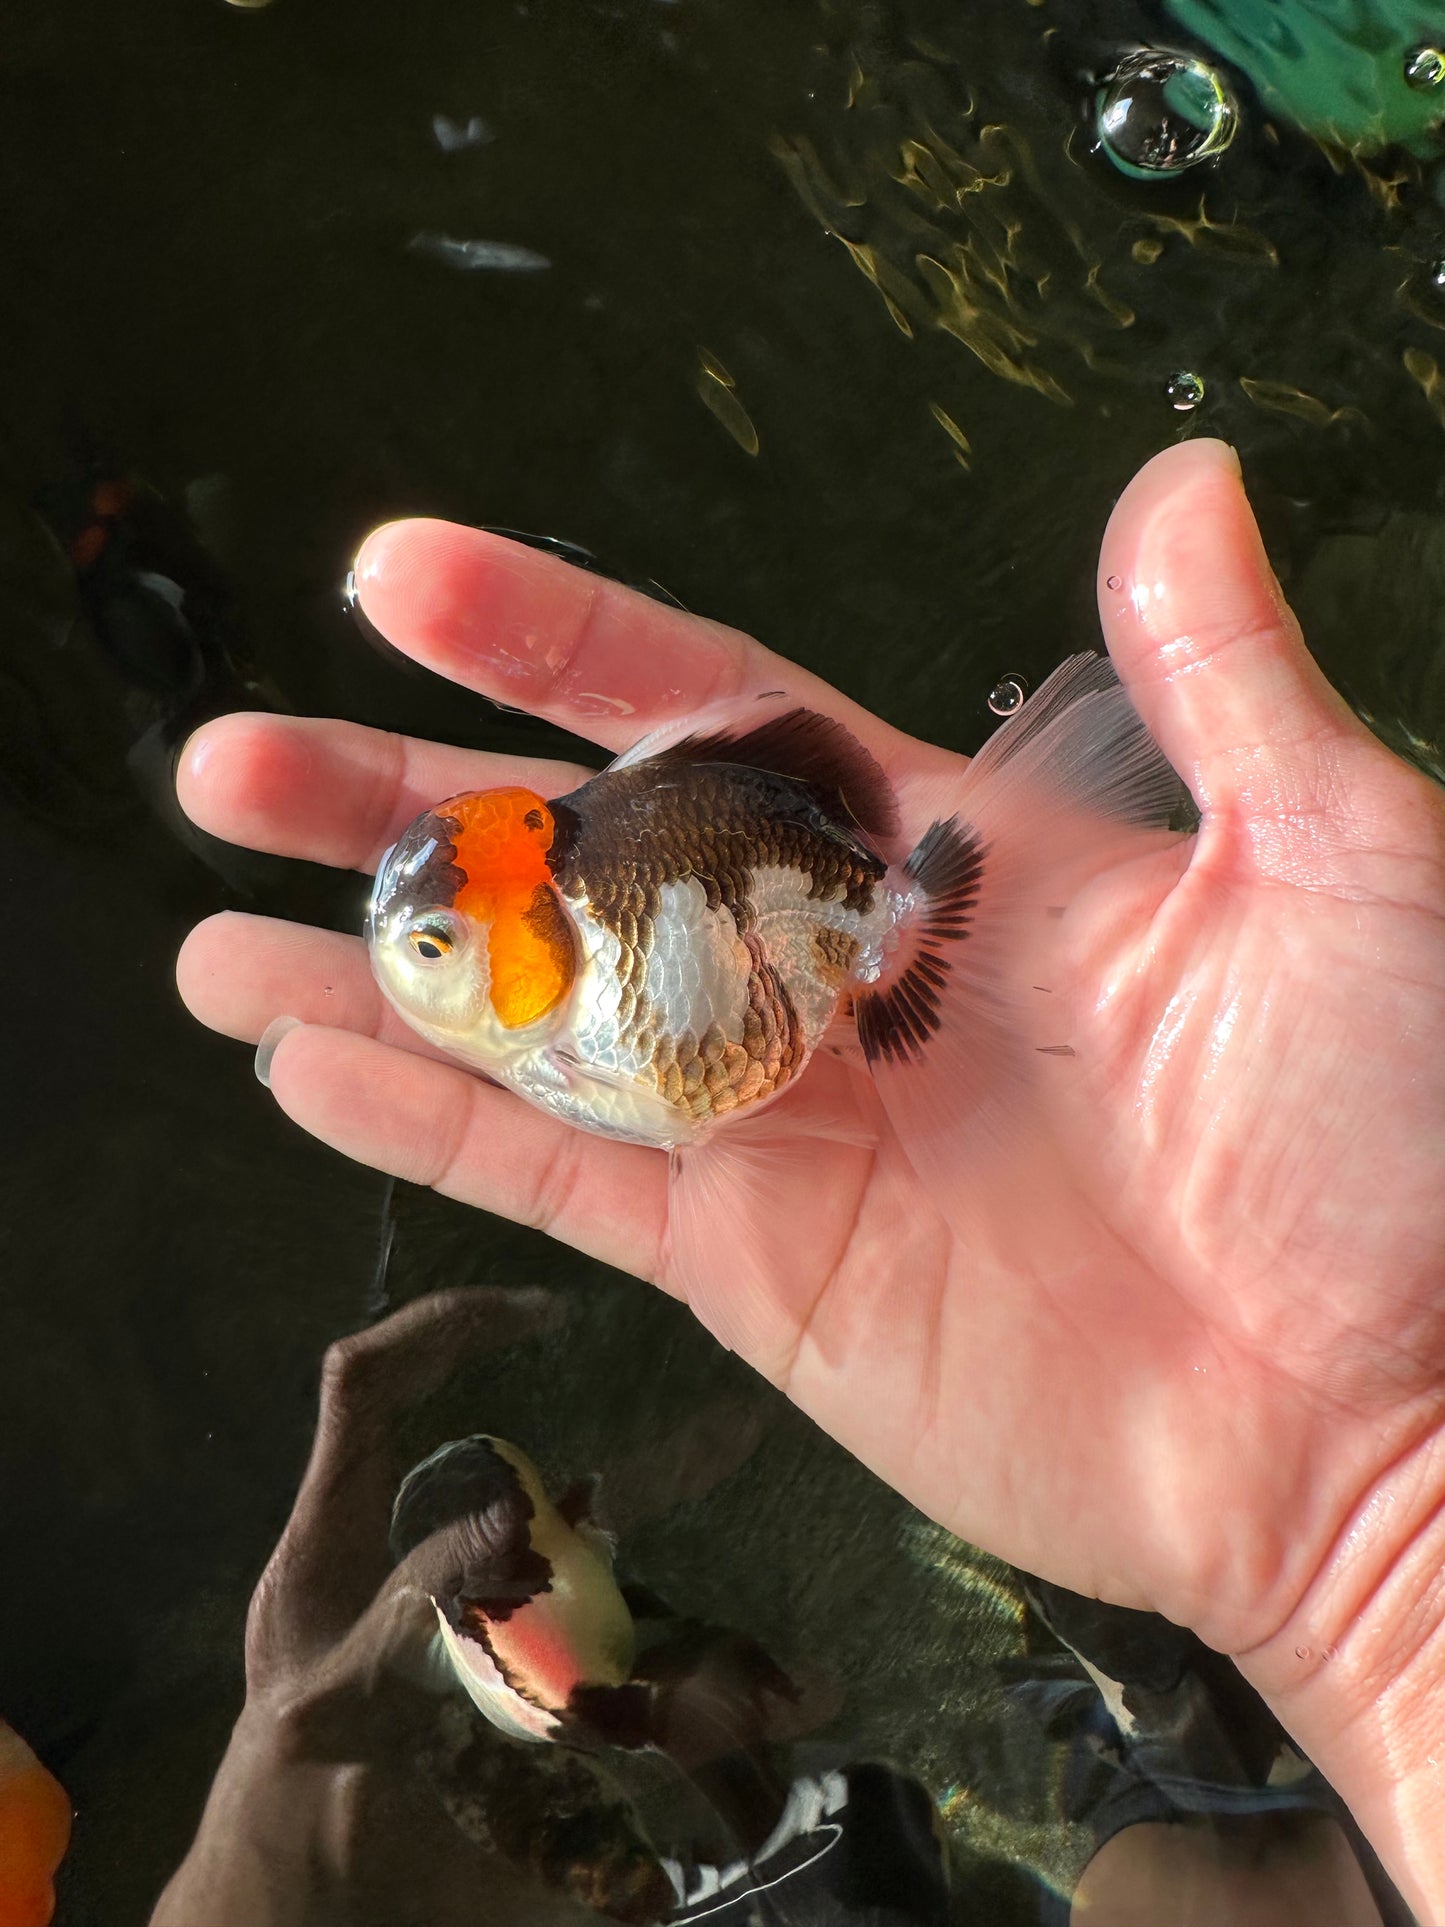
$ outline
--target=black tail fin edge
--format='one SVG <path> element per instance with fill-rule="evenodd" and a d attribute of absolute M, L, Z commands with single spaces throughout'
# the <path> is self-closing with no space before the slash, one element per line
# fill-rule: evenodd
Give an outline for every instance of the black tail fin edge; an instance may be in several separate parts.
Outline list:
<path fill-rule="evenodd" d="M 916 928 L 916 952 L 899 977 L 885 988 L 860 992 L 854 999 L 854 1018 L 867 1063 L 917 1061 L 940 1026 L 940 994 L 951 970 L 948 949 L 968 936 L 978 898 L 987 850 L 974 829 L 955 817 L 933 824 L 904 864 L 904 873 L 918 885 L 927 900 Z"/>

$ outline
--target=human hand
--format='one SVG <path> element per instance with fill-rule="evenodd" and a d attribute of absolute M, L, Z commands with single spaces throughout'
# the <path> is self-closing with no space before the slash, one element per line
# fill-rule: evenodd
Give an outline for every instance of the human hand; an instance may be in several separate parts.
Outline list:
<path fill-rule="evenodd" d="M 971 1195 L 967 1245 L 952 1234 L 890 1145 L 828 1143 L 779 1168 L 778 1220 L 788 1235 L 768 1291 L 729 1296 L 724 1264 L 692 1304 L 710 1326 L 891 1483 L 951 1529 L 1074 1589 L 1163 1611 L 1242 1663 L 1352 1800 L 1351 1776 L 1323 1754 L 1354 1736 L 1362 1793 L 1406 1744 L 1426 1811 L 1437 1812 L 1411 1707 L 1429 1670 L 1445 1464 L 1440 1448 L 1445 1317 L 1445 805 L 1435 789 L 1379 746 L 1316 672 L 1272 581 L 1228 450 L 1200 441 L 1157 457 L 1120 500 L 1102 547 L 1100 613 L 1119 676 L 1202 808 L 1198 840 L 1135 856 L 1095 883 L 1068 918 L 1052 989 L 1075 1056 L 1059 1060 L 1050 1155 L 1023 1211 Z M 203 1022 L 251 1041 L 281 1012 L 304 1020 L 276 1049 L 270 1087 L 289 1116 L 350 1155 L 534 1225 L 669 1287 L 665 1162 L 657 1153 L 583 1136 L 429 1054 L 381 1003 L 359 941 L 228 915 L 199 927 L 180 958 L 181 993 Z M 394 644 L 469 687 L 535 711 L 614 749 L 718 697 L 775 688 L 839 718 L 875 753 L 896 786 L 905 828 L 920 830 L 961 775 L 963 760 L 902 736 L 743 637 L 654 604 L 496 538 L 422 522 L 379 530 L 357 561 L 363 608 Z M 578 771 L 430 747 L 335 723 L 238 716 L 200 731 L 182 758 L 180 798 L 202 828 L 256 847 L 367 870 L 417 812 L 452 792 L 507 781 L 553 796 L 578 782 Z M 1399 1707 L 1389 1744 L 1368 1725 L 1385 1697 Z"/>
<path fill-rule="evenodd" d="M 399 1469 L 393 1457 L 393 1430 L 404 1409 L 444 1384 L 464 1357 L 515 1342 L 556 1322 L 556 1307 L 539 1292 L 458 1289 L 416 1300 L 378 1325 L 338 1342 L 325 1354 L 316 1440 L 291 1516 L 252 1598 L 246 1629 L 246 1702 L 208 1798 L 195 1841 L 156 1905 L 151 1927 L 281 1927 L 393 1923 L 421 1911 L 434 1922 L 505 1922 L 511 1927 L 589 1918 L 498 1855 L 488 1854 L 456 1825 L 415 1761 L 419 1750 L 434 1742 L 440 1701 L 415 1682 L 435 1628 L 434 1609 L 407 1561 L 393 1571 L 386 1540 Z"/>

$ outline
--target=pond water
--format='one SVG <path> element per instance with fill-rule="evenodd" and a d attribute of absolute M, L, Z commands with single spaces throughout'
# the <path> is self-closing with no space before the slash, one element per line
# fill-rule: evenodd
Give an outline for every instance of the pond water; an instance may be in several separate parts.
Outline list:
<path fill-rule="evenodd" d="M 365 640 L 341 593 L 358 540 L 375 522 L 413 512 L 567 537 L 615 573 L 752 632 L 903 727 L 968 752 L 996 725 L 989 693 L 1095 641 L 1093 559 L 1113 499 L 1150 452 L 1198 432 L 1234 441 L 1278 572 L 1330 677 L 1388 741 L 1439 772 L 1445 707 L 1445 171 L 1433 133 L 1353 159 L 1290 124 L 1274 76 L 1255 90 L 1211 7 L 942 0 L 530 0 L 514 4 L 54 0 L 9 19 L 0 51 L 0 367 L 0 815 L 12 913 L 0 1316 L 4 1425 L 0 1708 L 61 1778 L 79 1811 L 58 1917 L 140 1923 L 187 1846 L 241 1700 L 245 1609 L 305 1466 L 327 1342 L 438 1286 L 543 1284 L 566 1300 L 565 1324 L 450 1386 L 411 1442 L 485 1429 L 522 1442 L 558 1485 L 591 1472 L 626 1484 L 713 1413 L 737 1448 L 712 1485 L 638 1511 L 622 1552 L 637 1581 L 830 1683 L 799 1756 L 811 1771 L 884 1760 L 926 1788 L 953 1851 L 953 1918 L 1025 1923 L 1078 1876 L 1088 1837 L 1064 1795 L 1068 1748 L 1017 1682 L 1062 1657 L 1026 1614 L 1016 1577 L 917 1517 L 655 1294 L 530 1234 L 351 1166 L 291 1128 L 253 1078 L 250 1052 L 197 1028 L 173 993 L 173 955 L 192 922 L 226 904 L 357 929 L 366 883 L 228 850 L 182 826 L 169 792 L 173 750 L 203 715 L 259 702 L 493 748 L 565 751 L 559 733 L 465 697 Z M 1120 171 L 1090 135 L 1099 83 L 1136 48 L 1182 48 L 1224 72 L 1239 124 L 1222 152 L 1174 175 Z M 1406 52 L 1424 42 L 1431 10 L 1380 6 Z M 185 630 L 165 618 L 167 580 L 186 589 Z"/>

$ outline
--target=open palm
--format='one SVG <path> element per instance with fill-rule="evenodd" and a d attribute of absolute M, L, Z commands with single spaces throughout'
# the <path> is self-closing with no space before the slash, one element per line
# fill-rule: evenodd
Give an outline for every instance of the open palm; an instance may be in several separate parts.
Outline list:
<path fill-rule="evenodd" d="M 1400 1514 L 1438 1502 L 1445 1321 L 1445 808 L 1435 790 L 1376 743 L 1317 674 L 1268 571 L 1231 456 L 1202 441 L 1156 457 L 1121 500 L 1104 543 L 1099 588 L 1106 638 L 1124 685 L 1201 806 L 1199 838 L 1143 849 L 1095 883 L 1065 918 L 1049 1014 L 1067 1040 L 1044 1136 L 1003 1179 L 961 1167 L 946 1223 L 884 1129 L 877 1143 L 811 1142 L 775 1168 L 774 1260 L 763 1288 L 729 1289 L 729 1223 L 716 1224 L 716 1267 L 687 1293 L 706 1323 L 876 1470 L 947 1526 L 1068 1586 L 1163 1611 L 1234 1653 L 1274 1638 L 1390 1467 L 1425 1465 Z M 203 1022 L 253 1042 L 280 1013 L 300 1018 L 271 1061 L 272 1092 L 295 1121 L 353 1157 L 518 1219 L 671 1288 L 664 1156 L 582 1135 L 430 1054 L 381 1002 L 359 940 L 228 914 L 193 932 L 178 965 L 182 995 Z M 944 813 L 963 760 L 900 735 L 754 643 L 497 538 L 422 521 L 379 530 L 357 563 L 363 607 L 394 644 L 460 682 L 620 749 L 658 723 L 726 695 L 773 688 L 841 718 L 884 764 L 911 830 Z M 366 870 L 416 813 L 453 792 L 508 781 L 554 796 L 576 785 L 580 772 L 406 741 L 341 723 L 238 715 L 207 727 L 188 745 L 179 780 L 184 807 L 212 833 L 268 850 Z M 820 1058 L 803 1082 L 868 1106 L 854 1070 Z"/>

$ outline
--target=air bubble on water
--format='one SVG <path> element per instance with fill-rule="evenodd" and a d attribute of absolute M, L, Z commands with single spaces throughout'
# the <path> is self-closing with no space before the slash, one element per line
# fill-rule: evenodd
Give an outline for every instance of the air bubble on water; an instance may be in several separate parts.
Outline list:
<path fill-rule="evenodd" d="M 1445 292 L 1445 257 L 1440 257 L 1431 264 L 1430 273 L 1430 278 L 1435 289 Z"/>
<path fill-rule="evenodd" d="M 359 592 L 355 570 L 351 569 L 347 573 L 343 587 L 343 600 L 348 609 L 355 608 L 359 597 Z"/>
<path fill-rule="evenodd" d="M 1165 384 L 1164 391 L 1165 397 L 1177 412 L 1190 412 L 1202 401 L 1205 391 L 1205 383 L 1199 375 L 1189 370 L 1179 370 L 1174 373 Z"/>
<path fill-rule="evenodd" d="M 989 693 L 987 700 L 988 708 L 996 715 L 1003 717 L 1011 716 L 1021 708 L 1027 696 L 1027 684 L 1021 676 L 1011 674 L 1002 678 Z"/>
<path fill-rule="evenodd" d="M 1405 58 L 1404 79 L 1412 89 L 1422 92 L 1432 91 L 1445 83 L 1445 52 L 1434 46 L 1425 45 L 1416 48 Z"/>
<path fill-rule="evenodd" d="M 1111 575 L 1106 578 L 1107 586 L 1111 591 L 1119 591 L 1123 586 L 1121 577 L 1117 575 Z"/>
<path fill-rule="evenodd" d="M 1101 147 L 1115 167 L 1130 177 L 1141 179 L 1175 175 L 1226 150 L 1239 122 L 1236 106 L 1220 75 L 1202 60 L 1175 51 L 1141 49 L 1123 58 L 1095 95 L 1095 127 Z"/>

